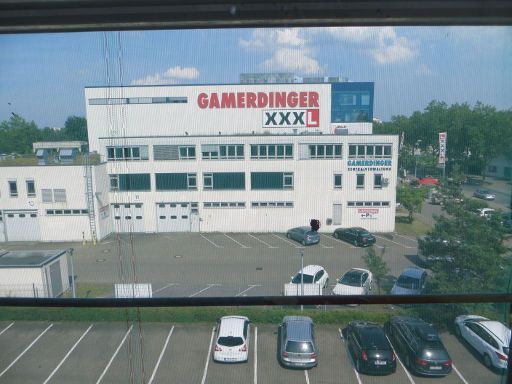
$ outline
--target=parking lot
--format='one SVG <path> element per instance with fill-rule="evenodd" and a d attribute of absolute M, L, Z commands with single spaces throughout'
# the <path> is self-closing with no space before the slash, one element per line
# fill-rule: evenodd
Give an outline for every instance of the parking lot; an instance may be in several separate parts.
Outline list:
<path fill-rule="evenodd" d="M 74 248 L 73 263 L 77 283 L 110 285 L 112 289 L 104 296 L 113 295 L 113 283 L 128 282 L 151 283 L 154 296 L 189 297 L 280 295 L 286 282 L 301 268 L 300 253 L 304 254 L 304 265 L 319 264 L 325 268 L 330 278 L 330 287 L 324 292 L 329 295 L 336 280 L 347 270 L 354 267 L 365 267 L 362 256 L 367 250 L 336 239 L 329 233 L 322 233 L 320 244 L 304 247 L 295 241 L 288 239 L 284 233 L 173 233 L 169 234 L 152 234 L 124 235 L 106 240 L 95 245 L 76 243 L 8 243 L 3 246 L 7 250 L 22 249 L 43 249 Z M 378 252 L 384 249 L 384 257 L 390 268 L 390 275 L 397 276 L 405 267 L 416 264 L 417 244 L 415 238 L 394 234 L 376 234 L 377 242 L 374 248 Z"/>
<path fill-rule="evenodd" d="M 375 383 L 468 383 L 500 383 L 501 375 L 487 370 L 468 348 L 449 333 L 442 334 L 443 340 L 453 360 L 454 369 L 447 377 L 434 379 L 417 376 L 408 372 L 399 361 L 396 373 L 388 376 L 370 376 L 357 373 L 347 352 L 346 345 L 340 336 L 340 328 L 335 326 L 316 326 L 316 339 L 319 352 L 319 365 L 311 370 L 291 370 L 281 367 L 276 358 L 277 325 L 251 325 L 249 362 L 231 365 L 215 363 L 211 358 L 211 349 L 215 334 L 213 324 L 190 325 L 159 323 L 64 323 L 16 322 L 0 324 L 0 382 L 5 383 L 148 383 L 255 383 L 324 383 Z"/>

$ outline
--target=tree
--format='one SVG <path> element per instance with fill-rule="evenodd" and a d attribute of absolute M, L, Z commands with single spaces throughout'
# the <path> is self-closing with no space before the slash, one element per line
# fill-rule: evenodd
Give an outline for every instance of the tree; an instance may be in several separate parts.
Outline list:
<path fill-rule="evenodd" d="M 379 295 L 381 292 L 381 287 L 380 285 L 381 281 L 386 275 L 389 271 L 389 268 L 386 262 L 384 261 L 383 256 L 385 252 L 385 248 L 382 248 L 380 255 L 376 253 L 373 247 L 372 247 L 367 250 L 366 255 L 363 255 L 363 260 L 368 269 L 371 271 L 376 282 Z"/>
<path fill-rule="evenodd" d="M 421 212 L 423 202 L 427 195 L 427 190 L 419 188 L 413 188 L 407 184 L 403 184 L 397 188 L 397 199 L 404 208 L 408 210 L 409 214 L 409 223 L 413 223 L 413 213 L 416 212 L 418 213 Z"/>
<path fill-rule="evenodd" d="M 61 140 L 65 140 L 88 141 L 87 124 L 86 119 L 83 117 L 73 116 L 69 116 L 66 121 L 64 128 L 60 131 L 62 132 L 62 136 Z"/>
<path fill-rule="evenodd" d="M 33 121 L 29 123 L 21 117 L 19 115 L 13 114 L 8 121 L 3 121 L 0 125 L 0 153 L 12 153 L 25 154 L 33 152 L 32 143 L 39 140 L 41 136 L 41 132 Z"/>

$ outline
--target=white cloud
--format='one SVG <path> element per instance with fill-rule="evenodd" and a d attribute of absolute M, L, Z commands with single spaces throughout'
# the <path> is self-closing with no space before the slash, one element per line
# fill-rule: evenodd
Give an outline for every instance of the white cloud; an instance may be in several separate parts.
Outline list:
<path fill-rule="evenodd" d="M 417 72 L 418 75 L 423 76 L 430 76 L 434 74 L 434 72 L 425 64 L 421 64 L 418 69 Z"/>
<path fill-rule="evenodd" d="M 380 42 L 379 47 L 370 49 L 370 56 L 379 64 L 388 64 L 400 62 L 407 62 L 419 55 L 417 49 L 404 37 L 394 39 L 389 43 L 384 40 Z"/>
<path fill-rule="evenodd" d="M 145 78 L 133 80 L 131 83 L 133 85 L 155 85 L 174 84 L 178 84 L 180 79 L 185 79 L 189 80 L 199 78 L 199 71 L 194 67 L 185 67 L 177 66 L 168 69 L 162 73 L 158 73 L 151 75 L 146 76 Z"/>
<path fill-rule="evenodd" d="M 195 79 L 199 76 L 199 72 L 196 68 L 192 67 L 186 67 L 182 68 L 181 66 L 177 66 L 173 68 L 169 68 L 164 74 L 165 78 L 166 77 L 181 79 Z"/>
<path fill-rule="evenodd" d="M 305 46 L 308 41 L 300 35 L 303 34 L 304 30 L 300 28 L 287 28 L 283 29 L 257 29 L 253 30 L 250 40 L 240 39 L 239 42 L 240 46 L 249 50 L 254 50 L 271 49 L 275 47 L 285 46 L 292 47 Z"/>
<path fill-rule="evenodd" d="M 317 74 L 323 71 L 322 70 L 317 60 L 311 57 L 309 52 L 307 50 L 301 49 L 282 48 L 274 52 L 273 56 L 262 63 L 262 67 L 268 70 L 273 71 L 281 70 L 286 71 L 291 71 L 296 73 L 309 74 Z"/>

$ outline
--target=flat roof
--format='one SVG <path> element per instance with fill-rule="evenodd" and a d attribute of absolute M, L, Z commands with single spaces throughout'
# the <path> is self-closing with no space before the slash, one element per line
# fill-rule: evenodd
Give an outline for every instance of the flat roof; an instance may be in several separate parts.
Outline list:
<path fill-rule="evenodd" d="M 18 251 L 8 251 L 1 253 L 0 251 L 0 268 L 28 268 L 41 267 L 51 262 L 62 255 L 66 253 L 66 250 L 20 250 Z"/>

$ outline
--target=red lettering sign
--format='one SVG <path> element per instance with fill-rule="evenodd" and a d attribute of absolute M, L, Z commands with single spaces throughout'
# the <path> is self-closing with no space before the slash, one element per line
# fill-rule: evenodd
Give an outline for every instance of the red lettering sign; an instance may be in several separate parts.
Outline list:
<path fill-rule="evenodd" d="M 238 108 L 242 109 L 247 108 L 315 108 L 319 108 L 319 93 L 314 91 L 306 92 L 298 92 L 290 92 L 235 92 L 229 92 L 219 93 L 213 92 L 209 94 L 205 93 L 199 93 L 197 100 L 198 107 L 202 109 L 217 109 Z M 310 117 L 315 121 L 315 116 Z"/>

